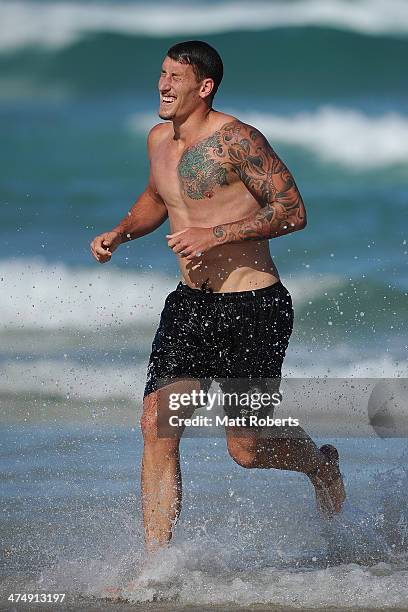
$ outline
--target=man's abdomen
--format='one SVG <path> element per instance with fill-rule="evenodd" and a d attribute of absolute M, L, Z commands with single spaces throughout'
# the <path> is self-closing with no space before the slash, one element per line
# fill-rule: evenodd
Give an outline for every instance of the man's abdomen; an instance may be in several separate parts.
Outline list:
<path fill-rule="evenodd" d="M 212 249 L 201 257 L 190 262 L 178 256 L 183 281 L 192 288 L 201 289 L 217 292 L 225 292 L 244 291 L 262 288 L 272 285 L 279 280 L 279 275 L 269 251 L 269 242 L 265 241 L 248 241 L 237 244 L 225 244 Z"/>

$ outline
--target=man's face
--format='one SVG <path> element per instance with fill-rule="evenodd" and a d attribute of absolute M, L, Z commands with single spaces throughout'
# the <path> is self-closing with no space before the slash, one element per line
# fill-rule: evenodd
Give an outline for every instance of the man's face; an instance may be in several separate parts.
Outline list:
<path fill-rule="evenodd" d="M 201 89 L 202 84 L 197 82 L 193 69 L 190 64 L 182 64 L 166 56 L 163 62 L 158 87 L 160 95 L 160 100 L 159 117 L 165 120 L 181 119 L 188 116 L 197 106 L 202 97 L 199 93 Z"/>

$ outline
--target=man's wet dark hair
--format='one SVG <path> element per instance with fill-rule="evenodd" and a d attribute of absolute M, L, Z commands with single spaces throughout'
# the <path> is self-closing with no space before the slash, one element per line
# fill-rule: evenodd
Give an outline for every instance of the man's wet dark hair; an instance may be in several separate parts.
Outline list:
<path fill-rule="evenodd" d="M 211 78 L 214 82 L 214 88 L 210 97 L 212 100 L 220 84 L 223 77 L 223 63 L 221 58 L 217 51 L 206 42 L 193 40 L 178 43 L 172 46 L 167 52 L 167 56 L 178 62 L 191 65 L 195 74 L 197 81 L 200 81 L 206 78 Z"/>

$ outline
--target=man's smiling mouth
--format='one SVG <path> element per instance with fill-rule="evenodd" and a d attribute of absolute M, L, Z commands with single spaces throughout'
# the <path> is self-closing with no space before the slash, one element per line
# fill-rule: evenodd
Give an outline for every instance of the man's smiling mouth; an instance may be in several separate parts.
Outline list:
<path fill-rule="evenodd" d="M 161 99 L 162 102 L 166 104 L 170 104 L 173 103 L 176 99 L 176 97 L 172 96 L 162 96 Z"/>

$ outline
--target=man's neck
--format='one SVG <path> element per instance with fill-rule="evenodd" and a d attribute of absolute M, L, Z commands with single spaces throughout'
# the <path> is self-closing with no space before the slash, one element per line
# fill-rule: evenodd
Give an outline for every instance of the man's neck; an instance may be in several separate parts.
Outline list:
<path fill-rule="evenodd" d="M 183 146 L 188 146 L 192 141 L 196 140 L 200 133 L 204 131 L 209 122 L 211 116 L 215 111 L 211 108 L 207 108 L 203 111 L 199 109 L 185 118 L 179 121 L 173 119 L 174 140 Z"/>

